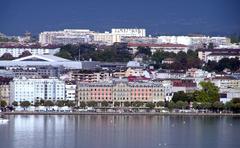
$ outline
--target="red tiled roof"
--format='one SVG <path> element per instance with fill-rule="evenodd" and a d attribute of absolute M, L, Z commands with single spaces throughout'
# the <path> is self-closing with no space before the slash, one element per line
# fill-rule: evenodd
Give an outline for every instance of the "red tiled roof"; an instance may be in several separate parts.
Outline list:
<path fill-rule="evenodd" d="M 181 44 L 172 44 L 168 43 L 164 44 L 158 44 L 144 43 L 128 43 L 128 46 L 132 46 L 137 47 L 141 46 L 144 47 L 180 47 L 185 48 L 183 47 L 188 47 L 188 46 Z"/>
<path fill-rule="evenodd" d="M 196 83 L 195 83 L 191 80 L 172 80 L 173 86 L 176 87 L 196 87 Z"/>
<path fill-rule="evenodd" d="M 131 81 L 144 80 L 149 80 L 151 79 L 141 76 L 129 76 L 128 79 L 128 81 L 133 82 Z"/>

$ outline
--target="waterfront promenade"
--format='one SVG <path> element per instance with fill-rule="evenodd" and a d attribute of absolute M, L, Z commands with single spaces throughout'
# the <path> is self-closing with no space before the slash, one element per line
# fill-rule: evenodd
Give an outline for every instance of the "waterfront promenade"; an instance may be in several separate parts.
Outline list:
<path fill-rule="evenodd" d="M 125 115 L 133 116 L 142 115 L 159 116 L 195 116 L 236 116 L 240 117 L 240 113 L 204 113 L 164 113 L 154 112 L 156 113 L 148 112 L 143 113 L 139 112 L 133 112 L 135 113 L 128 112 L 124 112 L 120 113 L 116 112 L 39 112 L 21 111 L 17 111 L 13 112 L 0 112 L 0 115 L 122 115 L 127 116 Z"/>

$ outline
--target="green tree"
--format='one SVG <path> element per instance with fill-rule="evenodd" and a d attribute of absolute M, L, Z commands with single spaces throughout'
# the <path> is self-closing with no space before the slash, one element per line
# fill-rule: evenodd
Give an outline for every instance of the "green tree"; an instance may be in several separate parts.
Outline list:
<path fill-rule="evenodd" d="M 106 101 L 102 101 L 101 104 L 102 107 L 108 107 L 109 103 Z"/>
<path fill-rule="evenodd" d="M 127 101 L 125 102 L 124 103 L 125 108 L 126 107 L 130 107 L 131 105 L 131 103 Z"/>
<path fill-rule="evenodd" d="M 72 59 L 72 57 L 70 53 L 68 51 L 64 50 L 60 50 L 60 52 L 56 53 L 55 56 L 61 57 L 67 59 Z"/>
<path fill-rule="evenodd" d="M 194 101 L 192 105 L 192 108 L 196 109 L 200 109 L 200 104 L 198 102 Z"/>
<path fill-rule="evenodd" d="M 161 64 L 163 59 L 168 58 L 174 58 L 175 59 L 176 58 L 176 54 L 172 52 L 157 51 L 154 53 L 153 54 L 151 57 L 153 62 L 154 61 L 156 64 Z"/>
<path fill-rule="evenodd" d="M 81 101 L 80 104 L 80 108 L 85 108 L 86 107 L 86 103 L 83 101 Z"/>
<path fill-rule="evenodd" d="M 228 69 L 232 71 L 233 72 L 237 71 L 240 67 L 240 62 L 238 58 L 224 58 L 218 61 L 219 62 L 212 61 L 208 61 L 204 67 L 203 69 L 208 71 L 211 72 L 222 72 L 223 70 L 227 68 Z"/>
<path fill-rule="evenodd" d="M 172 101 L 176 102 L 179 101 L 189 101 L 189 97 L 186 93 L 182 91 L 177 91 L 179 92 L 175 92 L 173 96 Z"/>
<path fill-rule="evenodd" d="M 156 103 L 156 106 L 159 107 L 164 107 L 165 106 L 165 102 L 161 101 L 160 101 Z"/>
<path fill-rule="evenodd" d="M 71 101 L 67 100 L 66 102 L 65 100 L 65 105 L 69 107 L 74 107 L 76 105 L 74 101 Z"/>
<path fill-rule="evenodd" d="M 143 103 L 139 101 L 136 101 L 131 104 L 135 107 L 139 107 L 143 106 Z"/>
<path fill-rule="evenodd" d="M 7 106 L 7 102 L 4 100 L 0 100 L 0 107 L 6 107 Z"/>
<path fill-rule="evenodd" d="M 146 102 L 146 107 L 148 107 L 150 109 L 154 109 L 155 108 L 155 104 L 152 102 L 148 102 L 147 104 Z"/>
<path fill-rule="evenodd" d="M 40 99 L 40 105 L 44 105 L 44 101 L 45 102 L 43 99 Z"/>
<path fill-rule="evenodd" d="M 232 111 L 235 113 L 239 113 L 240 111 L 240 98 L 233 98 L 229 103 L 231 104 L 229 106 L 231 107 L 229 107 L 231 110 Z M 227 103 L 226 102 L 226 104 L 227 104 Z"/>
<path fill-rule="evenodd" d="M 208 110 L 212 108 L 212 103 L 208 102 L 205 102 L 201 103 L 201 104 L 200 108 L 203 109 L 204 109 Z"/>
<path fill-rule="evenodd" d="M 127 44 L 116 44 L 109 46 L 99 46 L 99 47 L 93 44 L 80 44 L 76 45 L 66 45 L 61 47 L 60 52 L 55 55 L 57 56 L 73 60 L 78 60 L 80 57 L 80 60 L 87 60 L 91 58 L 91 59 L 96 61 L 115 62 L 126 62 L 132 60 L 132 56 L 129 52 L 128 49 Z M 81 55 L 79 58 L 79 54 Z"/>
<path fill-rule="evenodd" d="M 188 103 L 186 102 L 184 102 L 180 100 L 176 102 L 176 108 L 181 109 L 186 109 L 188 105 Z"/>
<path fill-rule="evenodd" d="M 139 46 L 138 48 L 137 46 L 137 51 L 136 55 L 139 54 L 144 54 L 148 56 L 151 56 L 152 53 L 150 48 L 148 47 Z"/>
<path fill-rule="evenodd" d="M 40 101 L 35 101 L 34 106 L 37 107 L 41 105 Z"/>
<path fill-rule="evenodd" d="M 201 60 L 198 58 L 198 54 L 197 51 L 189 50 L 187 52 L 187 68 L 201 68 L 202 64 Z"/>
<path fill-rule="evenodd" d="M 219 101 L 219 90 L 217 86 L 216 86 L 212 83 L 208 81 L 209 82 L 200 82 L 200 84 L 202 88 L 200 91 L 197 91 L 196 96 L 197 101 L 200 102 L 212 102 L 212 103 L 216 101 Z"/>
<path fill-rule="evenodd" d="M 231 101 L 227 102 L 224 104 L 224 106 L 225 110 L 232 111 L 234 106 L 234 103 Z"/>
<path fill-rule="evenodd" d="M 58 100 L 56 103 L 57 106 L 59 107 L 63 107 L 65 104 L 65 102 L 61 100 Z"/>
<path fill-rule="evenodd" d="M 218 63 L 215 61 L 208 61 L 204 67 L 202 68 L 205 70 L 209 72 L 217 71 L 216 70 L 218 66 Z"/>
<path fill-rule="evenodd" d="M 231 101 L 233 104 L 240 103 L 240 98 L 233 98 Z"/>
<path fill-rule="evenodd" d="M 167 106 L 169 110 L 173 110 L 172 109 L 176 108 L 176 104 L 172 101 L 171 101 L 167 103 Z"/>
<path fill-rule="evenodd" d="M 222 102 L 216 101 L 215 101 L 212 106 L 213 108 L 213 109 L 217 110 L 217 112 L 224 109 L 224 104 Z"/>
<path fill-rule="evenodd" d="M 95 101 L 89 101 L 88 103 L 87 101 L 87 106 L 90 107 L 97 107 L 97 102 Z"/>
<path fill-rule="evenodd" d="M 44 106 L 50 107 L 55 105 L 54 104 L 51 100 L 48 100 L 44 101 Z"/>
<path fill-rule="evenodd" d="M 18 102 L 15 101 L 13 102 L 12 103 L 13 106 L 18 106 Z"/>
<path fill-rule="evenodd" d="M 237 103 L 233 105 L 233 111 L 236 113 L 240 113 L 240 103 Z"/>
<path fill-rule="evenodd" d="M 22 101 L 20 104 L 20 106 L 24 108 L 24 110 L 30 106 L 32 104 L 28 101 Z"/>

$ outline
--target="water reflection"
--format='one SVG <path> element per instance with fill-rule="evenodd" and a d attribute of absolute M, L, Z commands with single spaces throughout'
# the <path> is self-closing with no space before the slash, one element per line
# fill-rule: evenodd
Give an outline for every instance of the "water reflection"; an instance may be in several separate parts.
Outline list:
<path fill-rule="evenodd" d="M 71 115 L 67 116 L 63 115 L 45 115 L 31 116 L 18 115 L 14 116 L 7 116 L 10 120 L 9 124 L 5 125 L 0 125 L 0 139 L 1 147 L 16 148 L 22 147 L 25 148 L 77 148 L 81 147 L 88 148 L 136 148 L 153 148 L 157 147 L 176 148 L 193 148 L 210 148 L 214 147 L 223 148 L 240 147 L 240 143 L 238 135 L 240 131 L 240 119 L 233 117 L 213 117 L 179 116 L 117 116 L 81 115 L 83 116 Z"/>

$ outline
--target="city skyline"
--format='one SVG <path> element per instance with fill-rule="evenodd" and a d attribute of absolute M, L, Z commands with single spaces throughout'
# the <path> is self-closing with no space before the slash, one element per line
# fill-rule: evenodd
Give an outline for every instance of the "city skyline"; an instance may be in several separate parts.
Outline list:
<path fill-rule="evenodd" d="M 219 35 L 239 33 L 240 29 L 240 18 L 237 16 L 238 12 L 237 7 L 240 3 L 238 0 L 214 0 L 210 1 L 204 0 L 203 1 L 197 0 L 192 1 L 188 0 L 180 1 L 173 0 L 169 1 L 163 0 L 159 1 L 151 0 L 147 3 L 143 0 L 138 1 L 134 0 L 126 2 L 126 0 L 118 1 L 111 1 L 107 0 L 103 2 L 99 2 L 94 0 L 88 1 L 77 1 L 73 0 L 68 2 L 52 0 L 51 2 L 45 1 L 30 1 L 28 0 L 21 2 L 10 0 L 11 1 L 2 0 L 0 17 L 3 22 L 0 24 L 1 32 L 8 35 L 20 35 L 28 31 L 36 35 L 41 32 L 46 30 L 49 31 L 60 30 L 66 28 L 79 28 L 95 30 L 100 32 L 114 28 L 146 28 L 148 34 L 156 35 L 159 34 L 165 34 L 169 35 L 173 34 L 180 35 L 195 33 Z"/>

